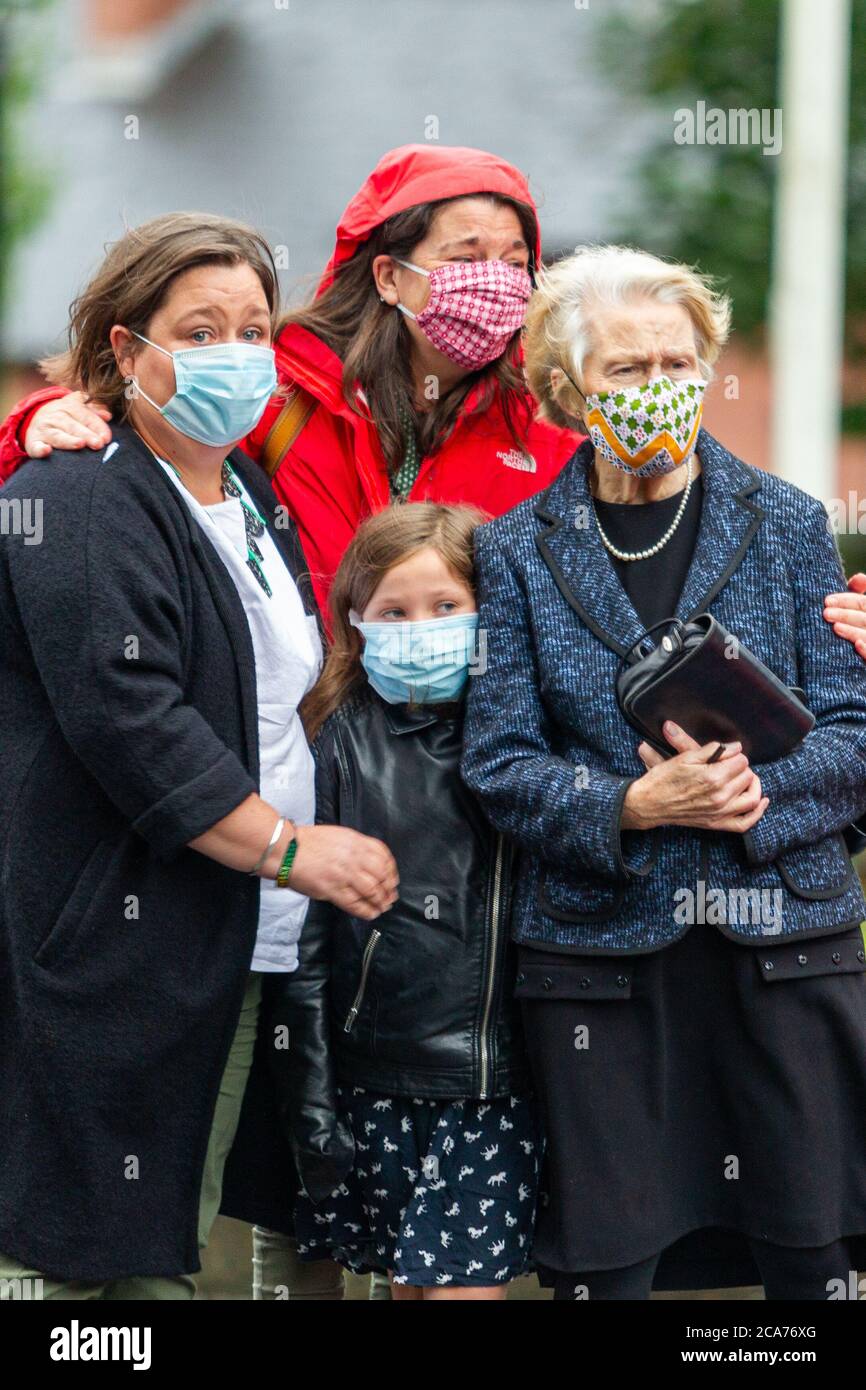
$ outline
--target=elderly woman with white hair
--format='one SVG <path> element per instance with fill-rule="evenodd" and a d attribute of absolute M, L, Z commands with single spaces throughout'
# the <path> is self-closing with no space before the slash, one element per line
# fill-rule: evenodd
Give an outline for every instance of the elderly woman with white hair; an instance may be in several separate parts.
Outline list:
<path fill-rule="evenodd" d="M 486 669 L 470 681 L 463 772 L 494 824 L 522 850 L 512 922 L 518 947 L 517 984 L 548 1142 L 548 1201 L 541 1209 L 534 1256 L 562 1299 L 643 1299 L 667 1267 L 675 1286 L 762 1281 L 769 1299 L 847 1297 L 853 1271 L 866 1264 L 866 956 L 860 929 L 866 903 L 846 848 L 844 828 L 866 812 L 866 680 L 859 656 L 822 618 L 822 596 L 845 585 L 823 505 L 786 482 L 747 466 L 701 428 L 703 394 L 729 328 L 729 305 L 694 271 L 624 247 L 584 248 L 543 275 L 527 320 L 527 370 L 544 417 L 584 428 L 589 436 L 547 491 L 479 529 L 476 548 L 480 625 L 487 637 Z M 616 700 L 616 677 L 624 659 L 652 626 L 708 613 L 786 686 L 800 686 L 815 726 L 781 755 L 753 763 L 744 754 L 753 728 L 741 719 L 738 740 L 699 742 L 667 719 L 667 756 L 635 734 Z M 706 1264 L 725 1249 L 725 1279 Z"/>

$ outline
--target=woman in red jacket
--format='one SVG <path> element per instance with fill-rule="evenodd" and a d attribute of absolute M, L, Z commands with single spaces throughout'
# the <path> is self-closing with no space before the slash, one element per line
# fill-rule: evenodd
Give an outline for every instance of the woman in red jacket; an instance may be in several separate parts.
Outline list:
<path fill-rule="evenodd" d="M 361 519 L 397 500 L 472 503 L 497 516 L 546 486 L 575 451 L 583 436 L 534 420 L 534 404 L 523 379 L 519 338 L 529 281 L 542 256 L 536 209 L 523 174 L 493 154 L 467 148 L 412 145 L 388 152 L 347 207 L 338 225 L 335 249 L 312 304 L 287 316 L 274 342 L 282 395 L 275 398 L 244 446 L 268 471 L 278 498 L 296 522 L 322 611 L 333 574 Z M 0 430 L 0 481 L 28 455 L 39 458 L 56 448 L 104 447 L 111 435 L 107 413 L 87 404 L 83 395 L 52 386 L 20 402 Z M 277 1193 L 268 1232 L 256 1231 L 256 1296 L 279 1297 L 273 1282 L 287 1284 L 292 1297 L 339 1296 L 337 1265 L 296 1267 L 282 1230 L 287 1229 Z M 866 656 L 866 577 L 854 576 L 851 594 L 833 596 L 824 616 Z M 246 1158 L 256 1162 L 256 1140 L 251 1130 Z M 254 1067 L 249 1096 L 265 1079 Z M 227 1170 L 227 1188 L 236 1159 L 234 1151 Z"/>
<path fill-rule="evenodd" d="M 496 285 L 483 279 L 463 293 L 447 280 L 476 276 L 503 262 L 533 271 L 542 256 L 536 208 L 523 174 L 497 156 L 472 148 L 409 144 L 387 152 L 348 205 L 337 228 L 336 245 L 312 305 L 286 317 L 275 341 L 277 370 L 288 397 L 274 400 L 244 448 L 267 469 L 279 498 L 297 524 L 321 609 L 341 556 L 361 520 L 396 498 L 472 503 L 496 516 L 548 485 L 582 440 L 577 434 L 533 420 L 534 403 L 523 382 L 518 329 L 496 342 L 495 324 L 485 320 L 484 305 L 496 300 Z M 49 387 L 22 400 L 0 428 L 0 482 L 28 455 L 41 458 L 53 448 L 103 447 L 110 437 L 106 411 L 88 405 L 80 393 Z M 866 575 L 854 575 L 847 593 L 828 596 L 824 618 L 866 658 Z M 466 311 L 476 316 L 468 354 L 448 331 Z M 484 363 L 480 337 L 499 353 Z M 436 277 L 429 282 L 405 261 Z"/>
<path fill-rule="evenodd" d="M 312 304 L 287 316 L 274 342 L 281 392 L 242 447 L 268 471 L 278 498 L 296 522 L 323 613 L 332 576 L 362 519 L 398 500 L 472 503 L 498 515 L 547 485 L 573 453 L 581 436 L 534 420 L 534 403 L 523 378 L 520 332 L 541 249 L 536 207 L 522 173 L 492 154 L 473 149 L 415 145 L 388 152 L 345 210 L 338 227 L 335 248 Z M 28 455 L 39 457 L 56 448 L 104 447 L 110 438 L 110 418 L 81 394 L 52 386 L 19 404 L 0 431 L 0 480 Z M 279 1297 L 279 1285 L 288 1285 L 290 1297 L 339 1297 L 340 1270 L 331 1261 L 297 1267 L 285 1230 L 288 1222 L 277 1204 L 269 1224 L 278 1229 L 255 1231 L 256 1297 Z M 246 1157 L 255 1164 L 256 1136 L 252 1122 L 246 1150 L 242 1117 L 240 1143 L 229 1164 L 223 1208 L 242 1218 L 252 1214 L 231 1200 L 232 1168 Z M 248 1112 L 253 1115 L 265 1079 L 254 1067 Z"/>
<path fill-rule="evenodd" d="M 523 379 L 520 333 L 533 272 L 541 256 L 537 211 L 523 174 L 502 159 L 475 149 L 411 144 L 386 153 L 344 212 L 338 227 L 335 248 L 312 304 L 287 316 L 275 341 L 277 371 L 289 397 L 275 400 L 243 447 L 267 468 L 278 497 L 297 524 L 321 607 L 341 556 L 362 519 L 397 499 L 472 503 L 497 516 L 547 485 L 574 451 L 581 436 L 533 420 L 534 404 Z M 10 416 L 0 434 L 0 477 L 11 472 L 26 452 L 37 457 L 53 448 L 103 447 L 111 435 L 105 413 L 87 405 L 80 393 L 64 394 L 55 387 L 28 397 Z"/>

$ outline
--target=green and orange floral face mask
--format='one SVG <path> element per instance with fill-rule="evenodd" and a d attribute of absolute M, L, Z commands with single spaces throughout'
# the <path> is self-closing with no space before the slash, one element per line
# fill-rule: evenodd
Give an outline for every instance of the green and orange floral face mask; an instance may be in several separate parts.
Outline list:
<path fill-rule="evenodd" d="M 585 397 L 587 408 L 585 424 L 597 452 L 615 467 L 642 477 L 654 476 L 671 472 L 686 462 L 694 451 L 701 421 L 704 393 L 708 382 L 701 380 L 675 381 L 664 375 L 644 385 L 594 393 Z"/>

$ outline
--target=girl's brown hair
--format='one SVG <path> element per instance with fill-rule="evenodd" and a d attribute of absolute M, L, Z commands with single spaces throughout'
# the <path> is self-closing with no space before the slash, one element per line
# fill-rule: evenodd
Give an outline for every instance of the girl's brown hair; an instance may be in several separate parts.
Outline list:
<path fill-rule="evenodd" d="M 81 390 L 120 417 L 125 417 L 130 402 L 125 378 L 121 374 L 108 336 L 115 323 L 146 335 L 150 320 L 163 303 L 175 278 L 192 268 L 204 264 L 248 264 L 258 276 L 266 296 L 273 329 L 279 310 L 278 276 L 268 243 L 251 227 L 236 221 L 206 213 L 182 212 L 163 215 L 133 229 L 111 245 L 98 271 L 71 306 L 67 351 L 41 361 L 40 366 L 49 381 Z"/>
<path fill-rule="evenodd" d="M 449 435 L 471 390 L 480 383 L 482 389 L 472 414 L 486 410 L 499 390 L 506 421 L 518 447 L 523 447 L 533 409 L 526 403 L 526 385 L 522 367 L 519 329 L 502 355 L 482 371 L 471 373 L 427 411 L 416 413 L 410 368 L 409 335 L 401 313 L 380 300 L 373 276 L 372 261 L 382 254 L 409 260 L 415 247 L 426 237 L 438 212 L 455 198 L 418 204 L 391 217 L 338 269 L 330 286 L 308 306 L 288 314 L 279 325 L 295 324 L 305 328 L 328 345 L 342 361 L 344 397 L 356 411 L 354 384 L 359 383 L 365 394 L 389 470 L 394 471 L 404 459 L 405 442 L 402 418 L 407 415 L 415 424 L 421 457 L 431 455 Z M 524 239 L 531 249 L 536 244 L 537 226 L 534 212 L 528 205 L 496 193 L 469 195 L 512 207 L 519 219 Z"/>
<path fill-rule="evenodd" d="M 470 587 L 474 586 L 473 536 L 476 527 L 490 518 L 477 507 L 425 502 L 396 505 L 365 519 L 348 546 L 334 579 L 329 600 L 332 623 L 332 640 L 320 678 L 301 704 L 300 711 L 308 737 L 312 740 L 328 717 L 366 680 L 361 662 L 362 634 L 348 621 L 350 608 L 361 615 L 387 572 L 420 550 L 431 546 L 441 557 L 450 571 Z"/>

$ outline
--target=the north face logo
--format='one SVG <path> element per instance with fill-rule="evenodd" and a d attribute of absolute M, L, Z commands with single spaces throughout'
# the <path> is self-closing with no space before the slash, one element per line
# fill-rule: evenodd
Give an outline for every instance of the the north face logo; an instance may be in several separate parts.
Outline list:
<path fill-rule="evenodd" d="M 519 470 L 533 473 L 538 469 L 535 459 L 529 454 L 516 449 L 505 451 L 498 451 L 496 457 L 502 461 L 505 466 Z"/>

